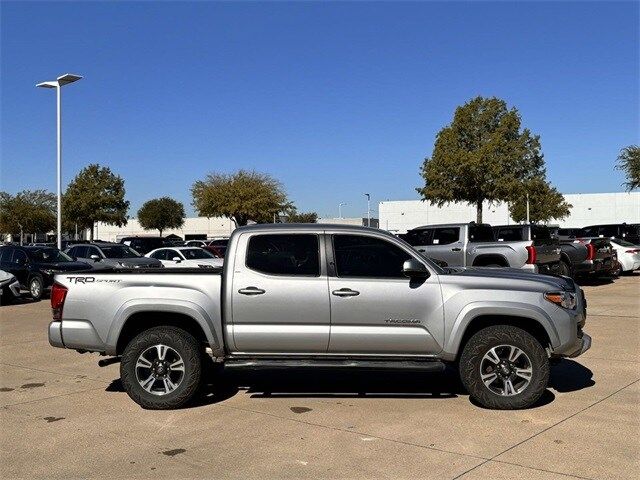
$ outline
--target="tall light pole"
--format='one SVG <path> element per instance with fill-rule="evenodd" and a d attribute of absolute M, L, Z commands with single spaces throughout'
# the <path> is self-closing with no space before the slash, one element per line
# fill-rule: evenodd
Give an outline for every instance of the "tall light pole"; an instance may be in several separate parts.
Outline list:
<path fill-rule="evenodd" d="M 530 194 L 526 193 L 526 223 L 529 224 L 530 222 L 530 208 L 529 195 Z"/>
<path fill-rule="evenodd" d="M 57 245 L 58 249 L 62 249 L 62 239 L 61 235 L 62 217 L 61 192 L 62 192 L 61 177 L 62 146 L 61 137 L 61 87 L 81 79 L 83 77 L 72 74 L 66 74 L 58 77 L 55 81 L 42 82 L 36 85 L 37 87 L 48 88 L 55 88 L 57 101 Z"/>
<path fill-rule="evenodd" d="M 364 194 L 367 198 L 367 226 L 370 227 L 371 212 L 370 207 L 370 194 L 366 193 Z"/>
<path fill-rule="evenodd" d="M 343 218 L 342 215 L 342 206 L 346 205 L 348 204 L 344 202 L 340 202 L 339 205 L 339 218 Z"/>

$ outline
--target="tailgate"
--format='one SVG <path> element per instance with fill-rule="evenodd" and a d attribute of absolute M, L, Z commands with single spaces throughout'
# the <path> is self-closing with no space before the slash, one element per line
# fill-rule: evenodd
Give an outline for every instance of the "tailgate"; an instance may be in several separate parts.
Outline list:
<path fill-rule="evenodd" d="M 549 228 L 544 226 L 531 226 L 531 234 L 533 245 L 536 248 L 537 258 L 536 264 L 546 264 L 558 262 L 560 259 L 560 251 L 561 251 L 558 239 L 551 236 L 551 232 Z"/>

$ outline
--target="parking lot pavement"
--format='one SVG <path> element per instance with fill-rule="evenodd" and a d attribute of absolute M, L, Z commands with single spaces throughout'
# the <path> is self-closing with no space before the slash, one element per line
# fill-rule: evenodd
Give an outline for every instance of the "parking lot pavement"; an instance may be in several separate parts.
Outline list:
<path fill-rule="evenodd" d="M 174 411 L 144 411 L 130 400 L 119 383 L 118 364 L 99 369 L 96 355 L 50 348 L 45 335 L 51 312 L 47 301 L 0 307 L 0 475 L 4 478 L 297 478 L 385 478 L 492 479 L 635 478 L 640 467 L 640 274 L 585 287 L 589 308 L 586 330 L 593 338 L 593 348 L 577 360 L 565 360 L 552 368 L 551 386 L 537 407 L 521 411 L 490 411 L 471 404 L 453 373 L 438 375 L 301 371 L 227 377 L 224 388 L 215 389 L 190 408 Z"/>

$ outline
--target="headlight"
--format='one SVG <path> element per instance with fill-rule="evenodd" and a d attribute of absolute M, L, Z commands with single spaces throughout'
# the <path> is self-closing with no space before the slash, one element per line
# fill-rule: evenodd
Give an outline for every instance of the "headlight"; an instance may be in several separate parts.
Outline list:
<path fill-rule="evenodd" d="M 576 296 L 574 293 L 566 292 L 548 292 L 544 294 L 545 299 L 561 307 L 568 309 L 575 309 L 576 305 Z"/>

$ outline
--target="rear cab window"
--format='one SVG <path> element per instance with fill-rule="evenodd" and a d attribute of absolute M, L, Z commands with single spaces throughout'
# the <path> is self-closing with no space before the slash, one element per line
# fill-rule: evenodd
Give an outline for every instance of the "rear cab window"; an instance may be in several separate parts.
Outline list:
<path fill-rule="evenodd" d="M 487 225 L 470 225 L 468 228 L 468 238 L 469 242 L 473 243 L 486 242 L 494 242 L 495 238 L 493 230 L 491 226 Z"/>
<path fill-rule="evenodd" d="M 245 263 L 246 267 L 257 272 L 273 275 L 300 276 L 308 276 L 315 277 L 320 276 L 320 261 L 319 238 L 318 234 L 257 234 L 250 237 L 247 248 Z"/>
<path fill-rule="evenodd" d="M 433 233 L 433 229 L 415 229 L 407 232 L 407 234 L 403 235 L 402 238 L 404 240 L 412 246 L 426 246 L 431 245 L 431 242 Z"/>

